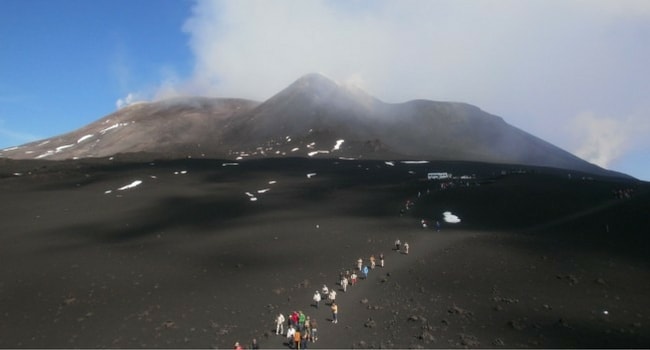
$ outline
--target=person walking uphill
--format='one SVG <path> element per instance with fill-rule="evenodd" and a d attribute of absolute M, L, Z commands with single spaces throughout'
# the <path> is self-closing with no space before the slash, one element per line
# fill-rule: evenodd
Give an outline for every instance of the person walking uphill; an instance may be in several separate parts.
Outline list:
<path fill-rule="evenodd" d="M 277 317 L 276 318 L 276 335 L 285 333 L 284 332 L 284 326 L 285 318 L 282 313 L 279 313 Z"/>
<path fill-rule="evenodd" d="M 338 307 L 336 303 L 334 301 L 331 306 L 332 316 L 332 323 L 337 324 L 338 322 Z"/>
<path fill-rule="evenodd" d="M 319 307 L 319 304 L 321 300 L 321 293 L 320 295 L 319 291 L 315 291 L 313 298 L 314 304 L 315 302 L 315 306 L 318 310 Z"/>
<path fill-rule="evenodd" d="M 409 246 L 408 242 L 405 242 L 404 245 L 404 254 L 408 255 L 409 253 Z"/>

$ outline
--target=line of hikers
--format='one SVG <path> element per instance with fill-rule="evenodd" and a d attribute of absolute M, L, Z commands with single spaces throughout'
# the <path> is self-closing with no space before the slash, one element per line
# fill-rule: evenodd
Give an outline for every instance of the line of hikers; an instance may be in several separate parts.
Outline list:
<path fill-rule="evenodd" d="M 286 317 L 281 313 L 277 314 L 275 322 L 276 326 L 276 335 L 285 335 L 285 322 L 287 322 L 287 329 L 286 334 L 287 342 L 290 348 L 301 349 L 306 349 L 309 343 L 315 343 L 318 339 L 318 330 L 317 321 L 304 313 L 303 311 L 294 311 Z M 358 282 L 359 278 L 363 279 L 367 279 L 370 271 L 377 267 L 377 259 L 373 254 L 368 259 L 369 265 L 364 265 L 363 257 L 356 260 L 356 270 L 340 271 L 338 284 L 342 292 L 347 292 L 348 286 L 353 286 Z M 331 321 L 334 325 L 338 323 L 338 306 L 336 303 L 337 291 L 334 289 L 329 289 L 325 283 L 320 291 L 316 290 L 312 298 L 313 301 L 312 306 L 318 309 L 322 300 L 329 306 L 332 313 Z M 385 267 L 385 258 L 383 253 L 379 253 L 378 258 L 380 267 Z"/>

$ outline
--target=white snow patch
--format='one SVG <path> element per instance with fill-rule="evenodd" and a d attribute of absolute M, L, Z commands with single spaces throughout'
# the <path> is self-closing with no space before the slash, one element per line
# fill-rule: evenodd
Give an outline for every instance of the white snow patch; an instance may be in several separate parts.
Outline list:
<path fill-rule="evenodd" d="M 401 161 L 401 163 L 406 164 L 427 164 L 431 162 L 427 161 L 421 160 L 419 161 Z"/>
<path fill-rule="evenodd" d="M 78 142 L 76 143 L 80 143 L 88 139 L 93 137 L 95 135 L 91 134 L 87 134 L 89 135 L 85 135 L 76 141 Z"/>
<path fill-rule="evenodd" d="M 240 156 L 239 156 L 234 160 L 241 160 L 244 158 Z"/>
<path fill-rule="evenodd" d="M 113 125 L 104 129 L 100 130 L 101 135 L 102 134 L 105 134 L 106 132 L 119 127 L 120 125 L 121 124 L 117 123 Z"/>
<path fill-rule="evenodd" d="M 37 156 L 34 158 L 37 159 L 44 158 L 50 156 L 54 154 L 54 151 L 50 150 L 47 151 L 47 152 Z"/>
<path fill-rule="evenodd" d="M 293 152 L 299 151 L 300 148 L 297 147 L 295 148 L 294 148 L 290 151 Z"/>
<path fill-rule="evenodd" d="M 65 149 L 69 148 L 74 146 L 76 144 L 68 144 L 70 145 L 65 145 L 57 147 L 56 149 L 56 153 L 58 153 L 64 150 Z"/>
<path fill-rule="evenodd" d="M 356 160 L 356 158 L 344 157 L 339 157 L 340 160 Z"/>
<path fill-rule="evenodd" d="M 392 161 L 386 161 L 385 164 L 389 166 L 395 166 L 395 163 Z"/>
<path fill-rule="evenodd" d="M 253 194 L 249 192 L 245 192 L 246 195 L 250 197 L 254 197 L 254 195 Z"/>
<path fill-rule="evenodd" d="M 261 194 L 270 191 L 270 188 L 267 188 L 263 189 L 257 190 L 257 193 Z"/>
<path fill-rule="evenodd" d="M 181 171 L 178 171 L 174 172 L 174 175 L 178 175 L 180 174 L 184 175 L 187 174 L 187 171 L 185 170 Z"/>
<path fill-rule="evenodd" d="M 267 183 L 271 185 L 273 184 L 276 184 L 278 182 L 274 180 L 272 180 Z"/>
<path fill-rule="evenodd" d="M 137 180 L 133 182 L 132 183 L 119 188 L 117 189 L 120 191 L 137 187 L 138 186 L 143 183 L 142 182 L 141 180 Z"/>
<path fill-rule="evenodd" d="M 237 166 L 240 164 L 238 163 L 222 163 L 222 166 Z"/>
<path fill-rule="evenodd" d="M 16 150 L 20 147 L 15 146 L 13 147 L 6 148 L 2 150 L 3 152 Z"/>
<path fill-rule="evenodd" d="M 51 140 L 46 140 L 42 142 L 37 146 L 42 146 L 47 144 L 51 142 Z"/>
<path fill-rule="evenodd" d="M 258 199 L 256 197 L 252 197 L 251 196 L 250 201 L 257 201 Z"/>
<path fill-rule="evenodd" d="M 15 176 L 21 176 L 24 174 L 20 172 L 16 172 L 12 174 Z"/>
<path fill-rule="evenodd" d="M 307 148 L 313 149 L 314 148 L 316 143 L 314 142 L 313 142 L 309 144 L 308 143 Z"/>
<path fill-rule="evenodd" d="M 108 194 L 112 193 L 112 190 L 107 190 L 103 193 Z"/>
<path fill-rule="evenodd" d="M 445 222 L 450 223 L 460 223 L 461 221 L 459 217 L 455 215 L 448 211 L 447 211 L 443 213 L 443 218 Z"/>
<path fill-rule="evenodd" d="M 316 173 L 309 173 L 305 176 L 307 176 L 307 178 L 311 178 L 317 175 Z"/>
<path fill-rule="evenodd" d="M 312 157 L 316 155 L 317 154 L 329 154 L 330 152 L 326 150 L 320 150 L 316 151 L 310 152 L 309 151 L 308 156 Z"/>
<path fill-rule="evenodd" d="M 335 145 L 333 149 L 334 150 L 339 150 L 341 145 L 345 142 L 343 139 L 339 139 L 341 140 L 337 140 Z"/>

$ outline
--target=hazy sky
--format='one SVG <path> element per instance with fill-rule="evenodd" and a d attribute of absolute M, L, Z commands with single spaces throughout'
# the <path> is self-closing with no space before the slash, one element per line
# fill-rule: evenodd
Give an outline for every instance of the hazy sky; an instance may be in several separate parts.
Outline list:
<path fill-rule="evenodd" d="M 0 147 L 11 146 L 64 133 L 83 126 L 131 102 L 183 95 L 199 95 L 266 99 L 306 73 L 319 72 L 342 83 L 354 83 L 385 102 L 401 102 L 415 98 L 467 102 L 504 118 L 507 122 L 601 166 L 650 181 L 650 1 L 644 0 L 555 0 L 390 1 L 378 0 L 298 1 L 80 0 L 0 0 Z"/>

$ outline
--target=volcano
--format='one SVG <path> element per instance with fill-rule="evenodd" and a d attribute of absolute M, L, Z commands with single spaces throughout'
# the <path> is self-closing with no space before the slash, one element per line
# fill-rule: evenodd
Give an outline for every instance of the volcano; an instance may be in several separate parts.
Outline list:
<path fill-rule="evenodd" d="M 402 103 L 385 103 L 357 88 L 341 85 L 319 74 L 308 74 L 262 103 L 243 99 L 207 98 L 202 97 L 180 98 L 131 105 L 72 132 L 0 151 L 0 156 L 15 159 L 48 159 L 55 160 L 112 156 L 127 153 L 148 153 L 165 158 L 208 158 L 235 159 L 269 157 L 315 157 L 326 158 L 455 160 L 539 166 L 574 170 L 603 175 L 614 174 L 507 123 L 501 118 L 469 104 L 426 100 L 414 100 Z"/>

